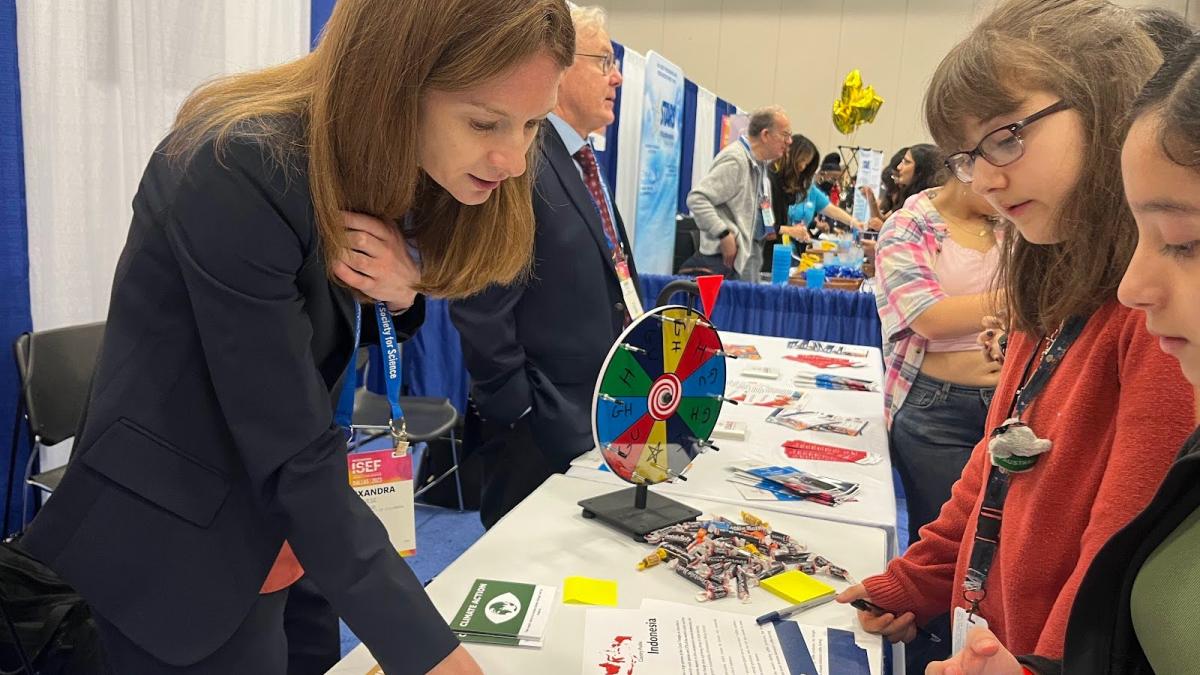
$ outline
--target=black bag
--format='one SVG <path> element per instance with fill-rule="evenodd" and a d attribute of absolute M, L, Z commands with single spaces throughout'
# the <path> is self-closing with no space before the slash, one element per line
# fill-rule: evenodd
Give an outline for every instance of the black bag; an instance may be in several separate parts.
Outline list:
<path fill-rule="evenodd" d="M 79 594 L 47 567 L 27 554 L 16 542 L 0 542 L 0 632 L 0 672 L 5 674 L 48 675 L 99 675 L 109 673 L 96 626 L 89 608 Z M 27 659 L 35 673 L 29 673 L 23 665 Z M 19 646 L 14 640 L 14 632 L 19 641 Z"/>

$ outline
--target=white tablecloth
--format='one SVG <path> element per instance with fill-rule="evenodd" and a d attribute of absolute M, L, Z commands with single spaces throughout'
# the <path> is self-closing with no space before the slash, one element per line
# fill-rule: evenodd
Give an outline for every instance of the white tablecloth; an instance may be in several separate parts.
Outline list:
<path fill-rule="evenodd" d="M 761 360 L 739 359 L 727 361 L 727 382 L 746 380 L 789 389 L 797 372 L 826 373 L 873 380 L 878 391 L 866 392 L 809 389 L 808 409 L 863 418 L 869 423 L 861 436 L 853 437 L 823 432 L 799 432 L 764 421 L 772 409 L 747 405 L 724 405 L 720 419 L 747 422 L 749 432 L 746 441 L 714 439 L 721 451 L 708 453 L 696 459 L 684 481 L 656 486 L 652 489 L 678 498 L 697 497 L 732 504 L 748 503 L 728 479 L 732 466 L 750 462 L 762 465 L 790 465 L 808 471 L 861 484 L 857 501 L 831 507 L 807 501 L 750 501 L 754 508 L 882 528 L 888 535 L 889 552 L 898 553 L 896 504 L 883 409 L 882 383 L 883 369 L 880 349 L 857 347 L 870 351 L 864 368 L 821 370 L 785 359 L 784 355 L 808 353 L 787 349 L 788 339 L 726 332 L 720 332 L 724 345 L 755 345 L 761 356 Z M 836 462 L 790 459 L 784 454 L 783 442 L 796 439 L 872 452 L 882 456 L 882 462 L 869 466 Z M 603 463 L 595 450 L 574 461 L 568 475 L 615 484 L 624 483 L 611 472 L 597 469 Z M 747 379 L 739 375 L 744 369 L 767 366 L 781 372 L 778 380 Z"/>
<path fill-rule="evenodd" d="M 610 491 L 609 485 L 555 475 L 495 526 L 426 588 L 431 598 L 447 621 L 458 611 L 474 579 L 485 578 L 551 585 L 560 588 L 543 649 L 528 649 L 471 644 L 468 648 L 488 675 L 571 674 L 581 673 L 585 606 L 561 604 L 561 588 L 565 577 L 577 575 L 614 580 L 618 583 L 620 608 L 638 608 L 643 598 L 695 604 L 695 587 L 662 567 L 638 573 L 634 564 L 654 549 L 595 521 L 583 519 L 577 501 Z M 847 568 L 857 579 L 882 571 L 888 554 L 884 533 L 879 529 L 784 514 L 770 514 L 772 527 L 798 538 L 812 550 Z M 833 602 L 795 616 L 799 622 L 855 630 L 862 644 L 875 644 L 876 638 L 861 632 L 853 609 Z M 756 616 L 788 605 L 760 587 L 751 590 L 752 602 L 745 605 L 732 598 L 698 606 Z M 330 671 L 330 675 L 366 675 L 376 663 L 362 644 Z M 707 514 L 737 518 L 740 507 L 694 498 L 688 502 Z M 883 647 L 869 649 L 873 673 L 881 673 Z M 822 578 L 840 590 L 847 584 Z"/>

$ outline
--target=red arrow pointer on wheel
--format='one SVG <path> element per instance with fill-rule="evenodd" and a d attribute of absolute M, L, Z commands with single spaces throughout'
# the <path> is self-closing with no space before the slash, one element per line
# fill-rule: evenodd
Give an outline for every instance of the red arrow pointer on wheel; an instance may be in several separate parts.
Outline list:
<path fill-rule="evenodd" d="M 714 307 L 717 300 L 724 277 L 720 275 L 697 276 L 695 280 L 698 287 L 705 316 L 712 320 Z"/>

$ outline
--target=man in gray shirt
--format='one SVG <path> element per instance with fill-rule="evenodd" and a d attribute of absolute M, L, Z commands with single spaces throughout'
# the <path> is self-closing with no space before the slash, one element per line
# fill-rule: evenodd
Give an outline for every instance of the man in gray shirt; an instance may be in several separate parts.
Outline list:
<path fill-rule="evenodd" d="M 742 281 L 757 282 L 762 265 L 762 240 L 774 227 L 771 205 L 770 183 L 767 174 L 768 164 L 784 155 L 791 142 L 790 122 L 781 106 L 770 106 L 754 111 L 751 115 L 746 135 L 729 144 L 716 156 L 708 174 L 692 189 L 687 198 L 687 204 L 695 220 L 700 235 L 699 254 L 715 259 L 719 256 L 727 271 L 734 271 Z"/>

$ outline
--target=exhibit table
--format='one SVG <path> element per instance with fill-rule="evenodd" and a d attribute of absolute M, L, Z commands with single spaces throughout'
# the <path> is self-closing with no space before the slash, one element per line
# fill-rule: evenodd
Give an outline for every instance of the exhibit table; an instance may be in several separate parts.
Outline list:
<path fill-rule="evenodd" d="M 645 599 L 677 602 L 720 611 L 756 616 L 785 607 L 788 603 L 761 588 L 751 589 L 751 602 L 745 605 L 733 597 L 707 603 L 696 603 L 696 587 L 662 566 L 638 572 L 634 564 L 654 549 L 595 521 L 583 518 L 577 501 L 608 492 L 612 487 L 603 483 L 555 475 L 503 519 L 426 587 L 441 615 L 449 621 L 459 609 L 474 581 L 479 578 L 550 585 L 559 588 L 542 649 L 470 644 L 466 646 L 488 675 L 543 673 L 566 675 L 582 672 L 585 616 L 589 606 L 562 604 L 561 591 L 565 577 L 580 576 L 617 581 L 619 608 L 637 609 Z M 774 512 L 768 519 L 774 529 L 792 535 L 813 551 L 844 567 L 857 579 L 882 571 L 888 556 L 884 532 L 880 529 Z M 853 608 L 830 602 L 795 616 L 800 623 L 855 630 L 856 641 L 867 650 L 872 673 L 882 673 L 883 646 L 879 639 L 860 630 Z M 331 671 L 330 675 L 366 675 L 379 672 L 366 646 L 361 644 Z M 737 519 L 743 507 L 695 498 L 688 503 L 707 514 Z M 847 583 L 819 577 L 840 591 Z"/>

